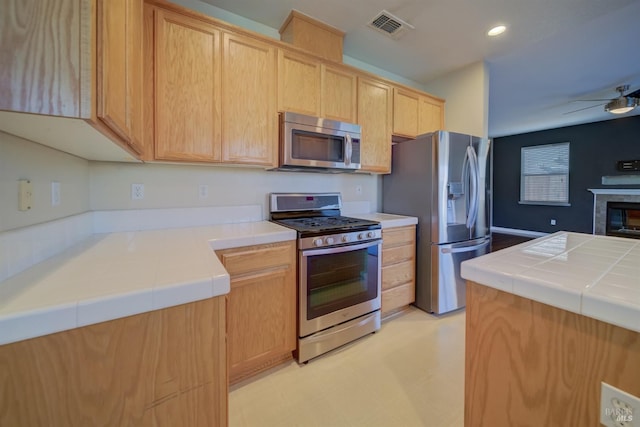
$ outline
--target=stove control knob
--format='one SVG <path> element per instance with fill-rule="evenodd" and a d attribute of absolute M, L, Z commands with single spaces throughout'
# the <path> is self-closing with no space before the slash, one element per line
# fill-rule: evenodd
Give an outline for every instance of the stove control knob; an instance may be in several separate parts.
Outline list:
<path fill-rule="evenodd" d="M 349 242 L 349 236 L 347 235 L 343 235 L 341 239 L 342 242 L 344 243 Z"/>
<path fill-rule="evenodd" d="M 334 238 L 332 237 L 326 237 L 325 239 L 325 243 L 328 245 L 330 245 L 334 244 Z"/>
<path fill-rule="evenodd" d="M 319 238 L 318 239 L 314 239 L 313 241 L 313 245 L 317 247 L 322 246 L 323 244 L 323 240 Z"/>
<path fill-rule="evenodd" d="M 362 240 L 365 236 L 364 233 L 359 233 L 357 236 L 358 240 Z"/>
<path fill-rule="evenodd" d="M 370 238 L 371 238 L 375 237 L 375 233 L 373 231 L 369 231 L 367 234 L 367 237 Z"/>

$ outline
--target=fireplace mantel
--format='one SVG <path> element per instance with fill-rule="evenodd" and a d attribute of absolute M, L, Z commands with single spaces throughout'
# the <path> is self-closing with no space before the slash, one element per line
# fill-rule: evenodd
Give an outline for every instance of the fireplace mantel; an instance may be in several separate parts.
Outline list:
<path fill-rule="evenodd" d="M 591 192 L 596 195 L 640 195 L 640 189 L 603 189 L 587 189 Z"/>

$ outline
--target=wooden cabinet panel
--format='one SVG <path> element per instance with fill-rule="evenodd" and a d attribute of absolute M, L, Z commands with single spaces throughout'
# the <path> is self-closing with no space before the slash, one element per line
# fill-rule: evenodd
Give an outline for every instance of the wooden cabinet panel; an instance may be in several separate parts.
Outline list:
<path fill-rule="evenodd" d="M 444 106 L 442 101 L 437 101 L 425 96 L 421 96 L 420 100 L 418 122 L 418 134 L 422 134 L 444 129 Z"/>
<path fill-rule="evenodd" d="M 225 320 L 225 297 L 218 297 L 136 315 L 0 346 L 0 366 L 2 374 L 2 400 L 0 404 L 0 425 L 28 427 L 44 426 L 61 427 L 110 426 L 227 426 L 227 383 Z"/>
<path fill-rule="evenodd" d="M 101 120 L 119 137 L 133 148 L 136 152 L 141 153 L 143 148 L 142 143 L 143 118 L 142 113 L 143 84 L 142 77 L 142 16 L 143 2 L 139 0 L 98 0 L 97 5 L 97 111 L 97 117 Z"/>
<path fill-rule="evenodd" d="M 222 154 L 224 162 L 256 164 L 275 167 L 278 145 L 278 136 L 276 106 L 276 50 L 274 46 L 246 37 L 225 33 L 223 44 L 223 100 L 222 111 L 223 115 Z"/>
<path fill-rule="evenodd" d="M 415 248 L 412 243 L 408 243 L 401 246 L 385 248 L 382 253 L 382 265 L 383 267 L 400 262 L 411 259 L 415 258 Z"/>
<path fill-rule="evenodd" d="M 344 70 L 334 66 L 325 65 L 322 66 L 322 80 L 321 117 L 351 123 L 357 122 L 357 75 L 348 70 Z"/>
<path fill-rule="evenodd" d="M 382 289 L 383 291 L 414 280 L 415 276 L 415 261 L 413 259 L 386 266 L 382 268 Z"/>
<path fill-rule="evenodd" d="M 292 358 L 292 353 L 296 346 L 297 337 L 296 328 L 296 249 L 295 242 L 286 242 L 217 251 L 217 255 L 231 276 L 231 291 L 228 296 L 228 328 L 229 382 L 234 383 Z"/>
<path fill-rule="evenodd" d="M 415 137 L 418 133 L 418 119 L 419 113 L 420 97 L 418 93 L 398 88 L 394 88 L 393 101 L 393 134 L 408 137 Z"/>
<path fill-rule="evenodd" d="M 233 279 L 228 303 L 229 313 L 229 334 L 228 341 L 230 378 L 232 383 L 244 376 L 249 372 L 274 358 L 279 358 L 283 354 L 290 356 L 296 346 L 295 337 L 295 288 L 288 279 L 287 270 L 276 271 Z"/>
<path fill-rule="evenodd" d="M 0 109 L 5 110 L 70 117 L 78 117 L 89 118 L 91 113 L 90 104 L 82 105 L 83 99 L 91 100 L 91 72 L 83 73 L 92 69 L 90 37 L 91 25 L 91 1 L 65 0 L 7 0 L 2 2 L 2 15 L 0 19 L 0 32 L 2 39 L 0 46 Z"/>
<path fill-rule="evenodd" d="M 142 73 L 141 62 L 142 0 L 3 0 L 1 8 L 0 31 L 0 125 L 2 130 L 16 135 L 87 159 L 120 161 L 138 158 L 142 148 Z M 34 113 L 22 116 L 16 113 Z"/>
<path fill-rule="evenodd" d="M 383 82 L 363 77 L 358 77 L 358 122 L 362 127 L 361 158 L 361 166 L 363 171 L 382 173 L 389 173 L 391 169 L 391 132 L 392 110 L 392 88 Z"/>
<path fill-rule="evenodd" d="M 219 257 L 225 268 L 230 275 L 235 277 L 236 275 L 249 274 L 258 271 L 275 268 L 288 268 L 291 266 L 292 248 L 290 245 L 276 245 L 276 246 L 257 248 L 253 247 L 243 248 L 239 248 L 235 250 L 220 251 Z"/>
<path fill-rule="evenodd" d="M 393 288 L 382 293 L 382 313 L 386 314 L 407 306 L 415 301 L 415 285 L 413 281 Z"/>
<path fill-rule="evenodd" d="M 321 63 L 315 58 L 291 52 L 283 49 L 278 49 L 278 111 L 288 111 L 315 116 L 320 116 L 321 112 L 320 104 L 321 96 Z"/>
<path fill-rule="evenodd" d="M 399 88 L 394 88 L 393 134 L 396 135 L 410 138 L 414 138 L 418 135 L 443 129 L 444 125 L 444 102 L 425 93 Z"/>
<path fill-rule="evenodd" d="M 402 244 L 411 244 L 415 242 L 416 236 L 416 230 L 415 226 L 407 226 L 403 227 L 388 228 L 383 230 L 384 248 L 388 248 Z"/>
<path fill-rule="evenodd" d="M 416 237 L 416 225 L 383 229 L 382 264 L 382 310 L 383 315 L 409 304 L 415 301 L 415 277 Z"/>
<path fill-rule="evenodd" d="M 221 151 L 220 32 L 211 26 L 192 18 L 161 9 L 155 9 L 155 60 L 154 64 L 155 80 L 155 158 L 164 160 L 221 161 Z"/>

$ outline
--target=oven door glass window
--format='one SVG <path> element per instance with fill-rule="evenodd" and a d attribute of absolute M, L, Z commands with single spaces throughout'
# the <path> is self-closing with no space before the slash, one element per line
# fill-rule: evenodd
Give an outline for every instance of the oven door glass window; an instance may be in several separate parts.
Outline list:
<path fill-rule="evenodd" d="M 307 280 L 306 293 L 307 320 L 311 320 L 324 315 L 377 298 L 379 286 L 378 268 L 379 264 L 379 243 L 374 243 L 370 246 L 355 245 L 358 249 L 335 253 L 325 253 L 318 255 L 312 255 L 313 251 L 305 257 L 306 261 Z M 346 250 L 347 246 L 336 248 L 336 250 Z"/>

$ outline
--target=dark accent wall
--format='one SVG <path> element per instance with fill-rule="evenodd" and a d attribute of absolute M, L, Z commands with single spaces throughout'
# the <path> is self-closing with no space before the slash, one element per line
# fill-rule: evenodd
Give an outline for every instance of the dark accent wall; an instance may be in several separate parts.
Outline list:
<path fill-rule="evenodd" d="M 640 115 L 599 122 L 497 138 L 493 139 L 493 226 L 542 232 L 569 231 L 591 233 L 593 217 L 593 194 L 586 189 L 593 188 L 640 188 L 640 185 L 626 185 L 604 186 L 601 180 L 602 176 L 630 174 L 616 170 L 616 161 L 623 160 L 640 159 Z M 519 204 L 520 180 L 520 163 L 521 147 L 526 146 L 565 142 L 570 142 L 570 157 L 569 196 L 571 206 L 566 207 Z M 558 225 L 550 226 L 550 219 L 556 219 Z"/>

